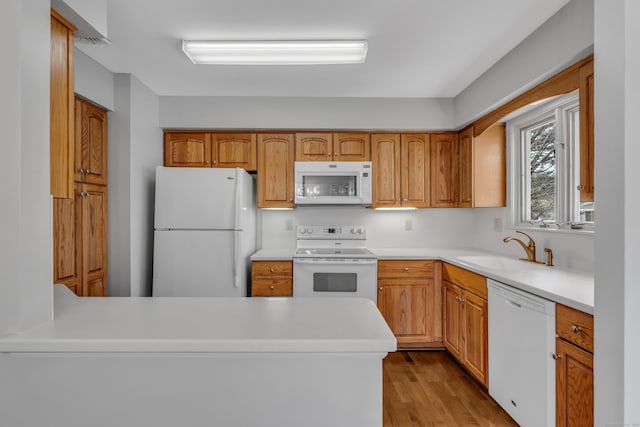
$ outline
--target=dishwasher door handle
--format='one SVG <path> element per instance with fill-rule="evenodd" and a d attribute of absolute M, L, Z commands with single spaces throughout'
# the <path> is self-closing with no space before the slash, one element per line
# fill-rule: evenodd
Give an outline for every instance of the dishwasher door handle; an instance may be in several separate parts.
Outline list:
<path fill-rule="evenodd" d="M 517 309 L 521 309 L 522 307 L 522 305 L 513 301 L 509 300 L 505 300 L 505 302 L 517 308 Z"/>

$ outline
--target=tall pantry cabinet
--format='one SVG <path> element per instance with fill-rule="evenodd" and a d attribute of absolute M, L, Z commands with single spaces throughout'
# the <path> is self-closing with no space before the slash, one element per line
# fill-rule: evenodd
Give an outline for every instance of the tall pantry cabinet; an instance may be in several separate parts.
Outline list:
<path fill-rule="evenodd" d="M 106 296 L 107 248 L 107 111 L 82 99 L 76 97 L 75 104 L 74 191 L 73 198 L 54 198 L 54 282 L 65 284 L 79 296 Z"/>

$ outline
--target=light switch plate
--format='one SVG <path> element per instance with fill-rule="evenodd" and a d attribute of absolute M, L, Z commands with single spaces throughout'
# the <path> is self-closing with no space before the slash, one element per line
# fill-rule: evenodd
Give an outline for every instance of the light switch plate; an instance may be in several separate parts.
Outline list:
<path fill-rule="evenodd" d="M 502 232 L 503 228 L 503 222 L 502 218 L 494 218 L 494 227 L 493 227 L 495 232 Z"/>
<path fill-rule="evenodd" d="M 405 230 L 407 231 L 411 231 L 413 228 L 412 219 L 407 219 L 405 222 Z"/>
<path fill-rule="evenodd" d="M 287 219 L 285 223 L 285 230 L 288 231 L 292 231 L 293 229 L 293 220 L 291 219 Z"/>

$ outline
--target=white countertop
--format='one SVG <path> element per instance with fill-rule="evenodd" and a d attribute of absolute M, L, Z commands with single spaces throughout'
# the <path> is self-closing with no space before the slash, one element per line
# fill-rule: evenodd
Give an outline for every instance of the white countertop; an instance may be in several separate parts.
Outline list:
<path fill-rule="evenodd" d="M 252 261 L 271 260 L 291 260 L 297 248 L 287 248 L 285 249 L 262 249 L 252 255 L 251 258 Z"/>
<path fill-rule="evenodd" d="M 593 274 L 555 266 L 551 267 L 531 263 L 483 251 L 471 249 L 434 249 L 412 248 L 368 248 L 381 260 L 408 259 L 417 259 L 440 260 L 462 267 L 492 279 L 590 314 L 594 313 L 594 283 Z M 251 258 L 255 260 L 284 259 L 292 259 L 295 249 L 262 249 Z M 278 255 L 278 258 L 269 258 L 273 255 Z"/>
<path fill-rule="evenodd" d="M 396 339 L 372 301 L 358 298 L 116 298 L 78 298 L 63 285 L 56 285 L 54 291 L 55 315 L 53 320 L 18 334 L 0 338 L 0 352 L 136 352 L 211 353 L 386 353 L 396 349 Z"/>

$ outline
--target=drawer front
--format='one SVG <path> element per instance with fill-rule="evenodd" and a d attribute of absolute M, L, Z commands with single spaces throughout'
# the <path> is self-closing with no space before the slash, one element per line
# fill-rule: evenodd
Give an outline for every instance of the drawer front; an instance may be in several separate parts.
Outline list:
<path fill-rule="evenodd" d="M 378 278 L 402 278 L 433 277 L 434 263 L 433 261 L 418 260 L 387 260 L 383 261 L 378 261 Z"/>
<path fill-rule="evenodd" d="M 593 338 L 594 334 L 594 325 L 593 316 L 578 310 L 560 304 L 556 304 L 556 331 L 559 336 L 591 352 L 594 350 Z"/>
<path fill-rule="evenodd" d="M 292 277 L 293 268 L 292 261 L 252 261 L 252 278 L 288 277 Z"/>
<path fill-rule="evenodd" d="M 252 281 L 251 296 L 292 296 L 293 287 L 292 286 L 292 280 L 288 279 L 276 279 L 272 280 L 256 280 Z"/>
<path fill-rule="evenodd" d="M 443 279 L 447 280 L 487 300 L 487 282 L 486 277 L 480 275 L 456 266 L 447 263 L 443 263 Z"/>

